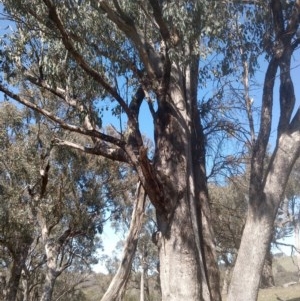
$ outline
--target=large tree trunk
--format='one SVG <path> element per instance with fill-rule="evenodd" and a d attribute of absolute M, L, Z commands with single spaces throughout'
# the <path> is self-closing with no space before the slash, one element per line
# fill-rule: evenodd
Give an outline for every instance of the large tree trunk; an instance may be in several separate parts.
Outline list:
<path fill-rule="evenodd" d="M 160 277 L 163 301 L 199 300 L 216 301 L 221 299 L 218 272 L 213 275 L 212 271 L 218 271 L 214 249 L 213 236 L 212 230 L 209 226 L 210 218 L 206 181 L 205 166 L 205 154 L 204 139 L 197 108 L 197 62 L 195 60 L 186 70 L 184 76 L 174 67 L 173 77 L 184 81 L 182 85 L 171 84 L 165 100 L 161 100 L 157 113 L 155 132 L 156 151 L 154 165 L 163 184 L 164 208 L 157 207 L 158 232 L 156 240 L 159 248 L 160 268 Z"/>
<path fill-rule="evenodd" d="M 138 241 L 138 237 L 141 230 L 143 224 L 143 220 L 145 203 L 145 193 L 143 187 L 139 184 L 136 194 L 137 199 L 133 210 L 129 232 L 126 240 L 120 265 L 108 288 L 101 301 L 121 301 L 125 292 L 127 282 L 130 275 L 131 269 L 131 265 L 134 258 L 135 253 Z"/>
<path fill-rule="evenodd" d="M 204 268 L 205 263 L 203 257 L 199 258 L 199 255 L 192 223 L 188 208 L 184 199 L 178 200 L 178 205 L 172 217 L 171 221 L 164 220 L 160 217 L 159 227 L 161 231 L 158 238 L 158 242 L 160 262 L 160 277 L 162 292 L 162 300 L 166 301 L 185 300 L 211 300 Z"/>

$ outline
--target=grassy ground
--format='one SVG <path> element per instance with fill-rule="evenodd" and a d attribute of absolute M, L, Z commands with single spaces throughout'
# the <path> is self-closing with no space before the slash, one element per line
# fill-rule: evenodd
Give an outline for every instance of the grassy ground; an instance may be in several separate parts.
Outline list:
<path fill-rule="evenodd" d="M 286 288 L 282 287 L 277 287 L 266 289 L 261 289 L 259 292 L 258 300 L 256 301 L 300 301 L 300 284 L 298 284 Z M 223 301 L 226 301 L 226 296 L 223 296 Z"/>
<path fill-rule="evenodd" d="M 300 301 L 300 284 L 296 285 L 293 285 L 289 287 L 286 288 L 282 287 L 277 287 L 266 289 L 264 289 L 260 290 L 259 294 L 258 301 Z"/>
<path fill-rule="evenodd" d="M 287 287 L 283 287 L 284 283 L 294 282 L 298 281 L 297 272 L 297 268 L 295 264 L 295 258 L 293 259 L 290 257 L 283 257 L 281 258 L 274 258 L 273 265 L 273 270 L 275 281 L 276 287 L 271 288 L 267 289 L 261 289 L 259 292 L 258 301 L 300 301 L 300 284 L 294 285 Z M 99 300 L 99 296 L 102 296 L 108 286 L 110 281 L 110 278 L 111 277 L 99 274 L 95 274 L 88 284 L 83 290 L 85 293 L 88 301 L 92 301 Z M 139 300 L 139 290 L 128 290 L 126 298 L 125 296 L 125 301 L 135 301 Z M 156 290 L 152 287 L 150 291 L 152 295 Z M 151 300 L 159 301 L 159 299 L 155 297 Z M 223 295 L 223 301 L 226 301 L 226 297 Z"/>

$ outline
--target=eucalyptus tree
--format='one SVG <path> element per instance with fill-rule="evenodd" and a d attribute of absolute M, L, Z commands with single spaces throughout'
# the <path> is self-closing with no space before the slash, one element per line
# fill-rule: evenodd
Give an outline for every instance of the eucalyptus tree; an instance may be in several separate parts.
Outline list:
<path fill-rule="evenodd" d="M 90 185 L 91 192 L 87 192 L 77 188 L 79 181 L 86 176 L 83 169 L 84 161 L 84 157 L 79 157 L 79 161 L 74 155 L 66 161 L 66 168 L 60 165 L 51 158 L 51 152 L 44 157 L 40 167 L 40 179 L 31 190 L 32 213 L 38 225 L 46 261 L 45 276 L 42 291 L 41 300 L 46 301 L 52 300 L 52 295 L 56 280 L 62 273 L 70 267 L 75 273 L 78 268 L 73 262 L 77 260 L 79 264 L 87 269 L 93 258 L 92 255 L 95 252 L 97 245 L 95 237 L 99 220 L 101 224 L 101 211 L 97 212 L 93 207 L 102 208 L 100 195 L 93 200 L 89 199 L 89 193 L 95 198 L 95 194 L 99 193 L 99 188 L 87 183 L 92 181 L 83 179 L 81 185 L 84 185 L 84 190 Z M 73 164 L 77 165 L 81 163 L 80 175 L 77 173 L 76 168 Z M 90 168 L 88 178 L 93 173 Z M 54 167 L 57 163 L 58 169 Z M 79 179 L 75 178 L 79 175 Z"/>
<path fill-rule="evenodd" d="M 1 252 L 1 261 L 5 263 L 2 268 L 4 281 L 3 294 L 6 300 L 16 300 L 21 277 L 31 245 L 34 239 L 34 224 L 31 220 L 26 200 L 22 200 L 20 196 L 26 184 L 24 183 L 35 177 L 31 174 L 32 168 L 27 160 L 30 156 L 23 156 L 22 152 L 30 148 L 27 142 L 22 139 L 26 131 L 26 126 L 24 126 L 24 115 L 9 103 L 2 103 L 0 109 L 0 139 L 1 143 L 0 166 L 0 197 L 0 245 L 4 252 Z"/>
<path fill-rule="evenodd" d="M 0 244 L 9 252 L 8 262 L 6 286 L 4 290 L 6 300 L 16 300 L 18 291 L 23 293 L 23 300 L 30 300 L 33 296 L 33 287 L 40 288 L 37 293 L 41 295 L 41 300 L 50 300 L 56 279 L 60 275 L 70 267 L 75 274 L 83 269 L 87 272 L 90 264 L 94 259 L 93 254 L 100 245 L 95 235 L 102 231 L 102 219 L 105 208 L 103 188 L 108 181 L 108 177 L 106 173 L 107 165 L 104 161 L 95 165 L 93 160 L 89 160 L 84 156 L 62 149 L 58 152 L 52 149 L 47 140 L 51 134 L 46 124 L 41 118 L 37 124 L 29 112 L 19 110 L 13 105 L 7 102 L 3 102 L 0 107 L 1 133 L 0 180 L 1 194 L 1 221 Z M 101 173 L 104 167 L 106 172 Z M 22 291 L 20 280 L 22 280 Z"/>
<path fill-rule="evenodd" d="M 57 145 L 70 147 L 114 160 L 127 163 L 134 168 L 142 186 L 156 210 L 158 229 L 156 237 L 160 260 L 160 275 L 163 300 L 220 300 L 219 280 L 206 181 L 206 142 L 203 125 L 204 108 L 198 105 L 198 87 L 203 88 L 209 75 L 210 65 L 205 66 L 205 58 L 212 59 L 210 50 L 215 52 L 218 64 L 211 71 L 211 76 L 234 75 L 230 63 L 237 51 L 242 55 L 244 67 L 248 61 L 255 68 L 259 51 L 265 51 L 269 58 L 262 98 L 260 123 L 258 134 L 251 114 L 251 98 L 245 95 L 246 111 L 250 126 L 250 139 L 246 142 L 251 145 L 252 153 L 249 198 L 249 211 L 231 284 L 229 300 L 256 300 L 259 281 L 277 210 L 292 166 L 299 153 L 299 109 L 292 118 L 295 97 L 290 72 L 291 57 L 300 42 L 296 35 L 299 21 L 299 1 L 283 2 L 279 0 L 263 1 L 137 1 L 54 1 L 48 0 L 20 1 L 4 0 L 7 17 L 15 22 L 11 34 L 3 37 L 1 50 L 3 55 L 2 68 L 4 72 L 0 90 L 7 96 L 42 114 L 67 131 L 73 131 L 90 138 L 89 143 L 78 140 L 69 141 L 59 137 L 53 140 Z M 271 130 L 274 80 L 280 68 L 280 112 L 277 145 L 268 167 L 264 169 L 264 163 Z M 145 120 L 151 120 L 155 145 L 153 154 L 149 154 L 142 137 L 140 127 Z M 111 131 L 104 130 L 107 110 L 117 117 L 120 126 Z M 146 104 L 149 108 L 147 117 L 141 116 Z M 234 27 L 239 29 L 240 40 L 236 45 L 236 31 Z M 39 93 L 31 93 L 33 86 L 39 88 Z M 224 109 L 215 116 L 223 118 Z M 238 19 L 231 17 L 240 14 Z"/>
<path fill-rule="evenodd" d="M 13 34 L 3 40 L 3 47 L 5 78 L 7 83 L 21 85 L 25 91 L 33 85 L 40 88 L 40 95 L 13 92 L 8 85 L 1 84 L 1 92 L 46 116 L 66 130 L 73 131 L 92 138 L 89 144 L 84 144 L 55 138 L 56 145 L 67 145 L 91 153 L 130 164 L 134 168 L 145 191 L 156 210 L 159 231 L 156 240 L 160 255 L 160 272 L 163 300 L 220 300 L 219 279 L 211 227 L 205 171 L 205 142 L 197 104 L 199 59 L 204 49 L 200 47 L 201 35 L 210 30 L 218 30 L 221 26 L 214 29 L 216 14 L 221 20 L 223 11 L 221 2 L 199 1 L 160 2 L 156 1 L 112 1 L 68 1 L 58 2 L 47 0 L 43 1 L 4 1 L 6 12 L 16 25 Z M 141 135 L 139 124 L 139 113 L 143 100 L 148 106 L 150 119 L 154 127 L 155 150 L 153 156 L 149 156 Z M 112 133 L 105 132 L 102 127 L 103 117 L 106 107 L 126 121 L 127 125 Z M 59 114 L 53 113 L 53 107 L 59 108 Z M 78 118 L 71 123 L 70 116 Z M 52 94 L 56 101 L 49 99 Z"/>
<path fill-rule="evenodd" d="M 291 74 L 292 66 L 292 57 L 296 52 L 300 41 L 298 33 L 300 6 L 300 1 L 283 1 L 271 0 L 266 14 L 266 18 L 268 27 L 261 42 L 267 61 L 267 69 L 265 73 L 260 109 L 260 116 L 257 133 L 255 123 L 252 123 L 250 140 L 251 152 L 248 213 L 239 251 L 229 289 L 228 300 L 257 300 L 259 282 L 265 259 L 272 237 L 277 210 L 284 197 L 284 193 L 289 176 L 293 166 L 300 153 L 300 108 L 296 106 L 296 99 L 293 81 Z M 277 131 L 276 144 L 271 154 L 271 159 L 265 164 L 268 154 L 268 147 L 272 131 L 272 125 Z M 251 98 L 246 94 L 246 98 L 250 114 L 252 104 Z M 274 108 L 277 103 L 278 120 L 274 115 Z M 278 86 L 274 85 L 278 75 Z M 241 282 L 241 274 L 245 280 Z M 250 261 L 251 265 L 245 264 Z M 251 113 L 248 118 L 251 119 Z"/>
<path fill-rule="evenodd" d="M 250 156 L 250 168 L 248 213 L 230 286 L 228 300 L 256 300 L 265 258 L 269 248 L 273 234 L 274 223 L 278 209 L 284 198 L 284 193 L 289 176 L 293 166 L 300 153 L 300 109 L 297 103 L 294 88 L 295 79 L 292 75 L 293 67 L 292 56 L 297 54 L 299 43 L 299 21 L 300 1 L 282 1 L 273 0 L 269 1 L 233 1 L 230 5 L 236 12 L 235 17 L 229 21 L 232 26 L 227 32 L 228 40 L 226 54 L 222 63 L 223 69 L 228 72 L 241 72 L 241 84 L 232 96 L 237 109 L 237 123 L 241 124 L 240 114 L 246 111 L 245 118 L 249 130 L 239 133 L 233 130 L 232 135 L 237 137 L 242 142 Z M 251 84 L 259 63 L 266 66 L 261 92 L 258 96 Z M 232 83 L 225 79 L 225 85 L 232 87 Z M 267 3 L 263 11 L 256 9 Z M 250 9 L 244 11 L 245 3 Z M 275 132 L 275 144 L 272 139 Z M 262 101 L 257 105 L 259 97 Z M 240 280 L 242 274 L 245 281 Z M 270 156 L 270 143 L 272 150 Z M 251 265 L 247 264 L 250 259 Z"/>

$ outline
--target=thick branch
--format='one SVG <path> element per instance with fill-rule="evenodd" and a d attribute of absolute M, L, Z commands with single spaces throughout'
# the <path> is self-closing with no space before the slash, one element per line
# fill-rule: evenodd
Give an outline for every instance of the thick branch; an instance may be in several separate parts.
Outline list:
<path fill-rule="evenodd" d="M 50 154 L 50 151 L 47 151 L 49 152 L 45 154 L 42 159 L 42 165 L 40 170 L 41 180 L 40 195 L 40 199 L 42 199 L 46 193 L 46 190 L 48 182 L 48 177 L 50 166 L 49 158 Z"/>
<path fill-rule="evenodd" d="M 38 79 L 31 74 L 25 71 L 25 75 L 26 79 L 37 86 L 46 90 L 58 97 L 64 101 L 69 105 L 77 110 L 82 113 L 86 113 L 86 115 L 84 119 L 83 127 L 88 130 L 95 130 L 95 127 L 93 123 L 89 114 L 91 112 L 86 112 L 86 111 L 83 105 L 78 105 L 79 101 L 75 98 L 70 97 L 69 93 L 65 90 L 61 88 L 58 87 L 54 88 L 48 84 L 47 83 L 46 81 Z"/>
<path fill-rule="evenodd" d="M 165 42 L 167 42 L 168 41 L 170 37 L 170 33 L 168 28 L 165 23 L 163 19 L 162 14 L 161 8 L 158 0 L 149 0 L 150 3 L 153 10 L 153 14 L 156 21 L 159 27 L 161 35 Z"/>
<path fill-rule="evenodd" d="M 28 107 L 40 113 L 56 123 L 61 126 L 61 128 L 87 136 L 94 138 L 98 138 L 106 142 L 111 143 L 122 148 L 124 146 L 124 142 L 119 139 L 102 133 L 96 130 L 90 130 L 77 126 L 66 123 L 65 121 L 46 110 L 41 108 L 35 104 L 16 94 L 11 91 L 2 85 L 0 85 L 0 91 L 1 91 L 5 94 L 11 98 Z"/>
<path fill-rule="evenodd" d="M 283 10 L 282 5 L 280 0 L 272 0 L 271 3 L 271 7 L 273 15 L 274 24 L 276 36 L 277 40 L 283 34 L 284 30 L 284 23 Z"/>
<path fill-rule="evenodd" d="M 275 77 L 277 72 L 278 66 L 278 61 L 275 57 L 269 63 L 265 78 L 263 91 L 262 104 L 261 116 L 260 123 L 260 128 L 258 136 L 254 146 L 253 151 L 251 165 L 252 172 L 250 182 L 250 192 L 255 196 L 257 189 L 259 189 L 262 184 L 263 174 L 263 170 L 264 162 L 266 151 L 268 145 L 271 129 L 272 118 L 273 96 L 273 90 L 275 81 Z"/>
<path fill-rule="evenodd" d="M 83 146 L 79 144 L 68 141 L 62 140 L 56 138 L 56 139 L 52 140 L 55 145 L 71 147 L 78 150 L 88 154 L 92 154 L 105 157 L 114 161 L 116 161 L 128 163 L 128 159 L 125 153 L 122 149 L 118 148 L 119 149 L 105 147 L 105 146 L 101 147 L 97 146 L 93 147 L 89 147 Z"/>
<path fill-rule="evenodd" d="M 286 31 L 290 38 L 295 34 L 298 28 L 300 19 L 300 0 L 297 0 L 294 5 L 294 7 L 289 21 L 287 27 Z"/>
<path fill-rule="evenodd" d="M 297 110 L 297 111 L 290 124 L 289 129 L 290 132 L 297 131 L 299 131 L 300 133 L 300 106 Z"/>
<path fill-rule="evenodd" d="M 140 107 L 145 96 L 145 95 L 144 91 L 142 87 L 139 87 L 136 93 L 131 102 L 129 107 L 132 112 L 132 114 L 136 117 L 138 117 Z"/>
<path fill-rule="evenodd" d="M 286 45 L 284 52 L 280 61 L 280 87 L 279 91 L 280 105 L 280 117 L 278 125 L 278 138 L 280 134 L 288 128 L 296 100 L 295 97 L 294 87 L 290 71 L 291 69 L 291 60 L 292 50 L 290 45 Z"/>
<path fill-rule="evenodd" d="M 293 82 L 291 76 L 291 57 L 293 53 L 294 49 L 293 44 L 291 44 L 292 37 L 296 32 L 298 28 L 300 19 L 300 0 L 295 3 L 292 13 L 288 22 L 287 28 L 285 33 L 283 37 L 280 37 L 283 48 L 282 54 L 280 60 L 280 118 L 278 128 L 278 137 L 282 132 L 286 130 L 289 125 L 295 103 L 295 95 Z"/>

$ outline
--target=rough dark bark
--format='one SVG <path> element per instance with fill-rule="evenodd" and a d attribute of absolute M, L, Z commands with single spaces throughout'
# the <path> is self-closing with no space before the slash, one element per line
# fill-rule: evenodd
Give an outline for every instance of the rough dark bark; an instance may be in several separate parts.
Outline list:
<path fill-rule="evenodd" d="M 204 139 L 194 97 L 196 93 L 192 90 L 196 87 L 191 82 L 191 86 L 185 85 L 187 93 L 183 93 L 184 89 L 180 90 L 178 86 L 170 88 L 169 96 L 171 96 L 170 103 L 166 103 L 159 109 L 157 118 L 156 137 L 157 150 L 155 166 L 164 183 L 163 189 L 167 211 L 167 215 L 158 211 L 157 216 L 160 236 L 158 242 L 160 257 L 160 275 L 162 290 L 162 300 L 220 300 L 220 292 L 218 272 L 212 274 L 212 270 L 217 272 L 212 233 L 210 226 L 210 212 L 207 193 L 204 159 Z M 192 72 L 186 76 L 188 84 L 192 80 Z"/>

